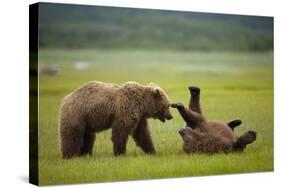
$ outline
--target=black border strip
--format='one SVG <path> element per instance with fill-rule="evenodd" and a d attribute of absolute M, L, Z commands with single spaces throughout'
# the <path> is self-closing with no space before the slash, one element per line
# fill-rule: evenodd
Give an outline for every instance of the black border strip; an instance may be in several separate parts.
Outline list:
<path fill-rule="evenodd" d="M 38 162 L 38 22 L 39 4 L 37 3 L 29 6 L 29 182 L 35 185 L 39 185 Z"/>

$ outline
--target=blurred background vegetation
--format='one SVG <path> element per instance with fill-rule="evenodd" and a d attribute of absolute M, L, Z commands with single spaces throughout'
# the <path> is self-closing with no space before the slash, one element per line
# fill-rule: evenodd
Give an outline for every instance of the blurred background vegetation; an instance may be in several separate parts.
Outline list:
<path fill-rule="evenodd" d="M 40 48 L 128 48 L 164 49 L 187 50 L 213 50 L 258 51 L 273 50 L 273 18 L 269 17 L 216 14 L 187 12 L 123 8 L 90 6 L 41 3 L 39 10 L 40 14 L 39 22 L 40 40 Z"/>

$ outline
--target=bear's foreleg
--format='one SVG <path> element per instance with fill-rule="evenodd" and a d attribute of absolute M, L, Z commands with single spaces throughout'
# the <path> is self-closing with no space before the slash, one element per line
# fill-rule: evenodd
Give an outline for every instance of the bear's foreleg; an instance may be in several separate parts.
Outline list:
<path fill-rule="evenodd" d="M 112 137 L 111 137 L 113 144 L 114 155 L 117 156 L 122 155 L 126 153 L 126 147 L 128 139 L 129 133 L 129 132 L 121 123 L 119 124 L 116 122 L 114 122 L 112 126 Z"/>
<path fill-rule="evenodd" d="M 85 132 L 83 140 L 83 144 L 81 150 L 81 155 L 85 155 L 87 154 L 92 155 L 92 152 L 96 136 L 96 134 L 94 133 L 89 132 Z"/>
<path fill-rule="evenodd" d="M 187 124 L 189 126 L 192 128 L 195 128 L 196 125 L 202 121 L 204 121 L 203 115 L 202 117 L 201 115 L 197 113 L 192 111 L 193 110 L 188 109 L 181 103 L 174 103 L 176 104 L 171 104 L 172 109 L 173 108 L 177 108 L 180 114 Z"/>
<path fill-rule="evenodd" d="M 145 153 L 154 154 L 156 153 L 153 143 L 150 133 L 147 121 L 146 119 L 142 119 L 135 130 L 134 131 L 132 136 L 134 140 L 136 143 L 136 145 L 140 147 Z"/>

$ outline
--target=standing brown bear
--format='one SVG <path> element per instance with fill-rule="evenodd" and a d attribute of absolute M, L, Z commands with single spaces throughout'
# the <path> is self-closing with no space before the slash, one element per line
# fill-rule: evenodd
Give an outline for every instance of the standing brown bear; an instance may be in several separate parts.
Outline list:
<path fill-rule="evenodd" d="M 116 155 L 126 154 L 126 146 L 129 135 L 131 135 L 138 146 L 146 153 L 155 153 L 155 149 L 151 138 L 147 121 L 148 118 L 157 118 L 163 122 L 172 118 L 169 108 L 169 100 L 166 94 L 158 85 L 151 83 L 144 86 L 134 82 L 128 82 L 121 86 L 95 81 L 91 81 L 72 92 L 63 99 L 60 109 L 59 120 L 59 127 L 60 149 L 63 158 L 67 158 L 89 154 L 91 155 L 97 132 L 112 128 L 112 138 L 114 153 Z"/>
<path fill-rule="evenodd" d="M 191 153 L 200 152 L 207 153 L 224 152 L 226 153 L 234 151 L 243 151 L 247 145 L 255 141 L 256 139 L 256 131 L 248 131 L 241 136 L 237 138 L 234 133 L 234 128 L 241 124 L 241 120 L 236 120 L 229 122 L 226 124 L 222 122 L 216 121 L 208 121 L 202 114 L 200 103 L 200 88 L 196 87 L 189 87 L 190 92 L 191 96 L 189 103 L 189 109 L 184 107 L 181 103 L 172 104 L 171 107 L 177 108 L 186 123 L 186 128 L 181 129 L 178 133 L 182 136 L 184 143 L 183 148 L 186 153 Z"/>

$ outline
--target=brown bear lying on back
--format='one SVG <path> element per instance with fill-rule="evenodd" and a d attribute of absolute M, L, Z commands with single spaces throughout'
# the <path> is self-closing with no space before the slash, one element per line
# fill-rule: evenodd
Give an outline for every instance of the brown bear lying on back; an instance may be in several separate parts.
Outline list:
<path fill-rule="evenodd" d="M 241 124 L 241 120 L 235 120 L 225 124 L 225 123 L 217 121 L 208 121 L 202 114 L 200 103 L 200 88 L 196 87 L 189 87 L 190 92 L 191 96 L 189 104 L 189 109 L 185 107 L 180 103 L 172 104 L 170 107 L 177 108 L 182 117 L 186 123 L 186 128 L 181 129 L 178 133 L 182 136 L 184 143 L 183 148 L 186 153 L 194 153 L 198 152 L 209 153 L 224 152 L 226 153 L 234 151 L 243 151 L 247 145 L 255 141 L 256 139 L 256 131 L 248 131 L 239 137 L 235 136 L 234 132 L 234 128 Z"/>

